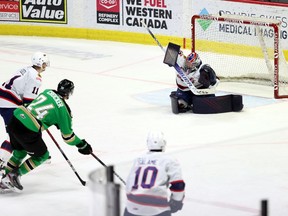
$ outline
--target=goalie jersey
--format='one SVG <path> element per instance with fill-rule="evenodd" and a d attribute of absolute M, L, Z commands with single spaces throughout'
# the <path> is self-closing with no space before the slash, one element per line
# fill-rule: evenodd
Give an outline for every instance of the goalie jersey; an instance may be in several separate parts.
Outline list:
<path fill-rule="evenodd" d="M 199 58 L 199 65 L 196 67 L 192 69 L 187 67 L 186 56 L 182 53 L 181 52 L 178 56 L 177 60 L 177 64 L 182 68 L 186 75 L 197 89 L 210 88 L 213 86 L 214 89 L 217 85 L 214 85 L 219 81 L 218 79 L 215 72 L 211 67 L 209 64 L 202 64 L 202 62 Z M 190 91 L 190 90 L 185 83 L 181 78 L 179 74 L 176 74 L 176 83 L 178 88 L 183 91 Z"/>
<path fill-rule="evenodd" d="M 135 159 L 126 183 L 126 188 L 127 202 L 126 206 L 129 212 L 136 215 L 148 216 L 159 214 L 166 211 L 171 211 L 168 202 L 170 198 L 178 201 L 182 201 L 184 197 L 184 182 L 182 178 L 182 174 L 180 164 L 174 159 L 162 152 L 151 152 L 151 151 Z M 168 188 L 170 184 L 170 193 Z"/>
<path fill-rule="evenodd" d="M 26 104 L 30 103 L 33 99 L 35 99 L 38 93 L 40 87 L 42 83 L 42 79 L 39 73 L 31 66 L 20 69 L 15 73 L 14 73 L 11 79 L 3 83 L 1 87 L 0 88 L 0 107 L 5 108 L 12 108 L 17 107 L 20 105 Z"/>

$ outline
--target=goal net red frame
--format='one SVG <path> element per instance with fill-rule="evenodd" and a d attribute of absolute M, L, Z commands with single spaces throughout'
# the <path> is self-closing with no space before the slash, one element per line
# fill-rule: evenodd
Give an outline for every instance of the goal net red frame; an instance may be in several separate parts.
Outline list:
<path fill-rule="evenodd" d="M 220 81 L 241 82 L 259 85 L 271 86 L 271 96 L 274 90 L 273 96 L 277 99 L 284 98 L 288 98 L 288 69 L 284 53 L 281 44 L 281 21 L 270 19 L 249 17 L 233 15 L 195 15 L 191 17 L 192 45 L 192 52 L 197 51 L 200 55 L 201 59 L 210 64 L 220 78 Z"/>

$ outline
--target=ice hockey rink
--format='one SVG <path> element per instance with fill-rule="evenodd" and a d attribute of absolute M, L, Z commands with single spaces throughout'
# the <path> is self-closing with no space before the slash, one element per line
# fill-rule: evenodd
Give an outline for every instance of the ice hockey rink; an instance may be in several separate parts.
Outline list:
<path fill-rule="evenodd" d="M 74 131 L 81 138 L 85 138 L 93 147 L 95 153 L 106 165 L 114 165 L 114 170 L 125 180 L 133 159 L 146 151 L 146 136 L 149 130 L 158 129 L 165 133 L 167 140 L 166 152 L 179 160 L 186 183 L 186 193 L 183 210 L 173 215 L 183 216 L 260 216 L 260 200 L 269 199 L 269 216 L 288 216 L 288 103 L 287 99 L 276 100 L 266 95 L 272 95 L 272 89 L 261 86 L 247 86 L 243 84 L 230 84 L 220 83 L 218 89 L 221 94 L 250 89 L 251 95 L 243 94 L 244 108 L 242 112 L 204 115 L 189 113 L 175 115 L 171 111 L 169 93 L 175 89 L 175 71 L 163 63 L 163 52 L 157 45 L 153 46 L 102 41 L 95 41 L 76 39 L 44 38 L 5 36 L 0 36 L 0 76 L 2 81 L 8 79 L 11 72 L 30 64 L 30 56 L 36 51 L 43 51 L 49 53 L 51 65 L 43 74 L 43 83 L 42 90 L 49 88 L 55 89 L 59 81 L 65 78 L 72 80 L 75 85 L 74 95 L 67 101 L 72 110 Z M 0 215 L 19 216 L 89 216 L 91 205 L 98 206 L 91 198 L 91 192 L 88 187 L 83 187 L 62 155 L 47 133 L 42 133 L 52 156 L 51 164 L 44 164 L 21 178 L 24 188 L 23 192 L 0 194 Z M 56 128 L 51 127 L 50 131 L 83 179 L 89 181 L 88 174 L 103 166 L 92 157 L 79 154 L 76 148 L 65 144 Z M 115 176 L 115 181 L 121 185 L 121 209 L 125 207 L 124 185 Z M 1 138 L 5 138 L 3 122 L 1 120 Z"/>

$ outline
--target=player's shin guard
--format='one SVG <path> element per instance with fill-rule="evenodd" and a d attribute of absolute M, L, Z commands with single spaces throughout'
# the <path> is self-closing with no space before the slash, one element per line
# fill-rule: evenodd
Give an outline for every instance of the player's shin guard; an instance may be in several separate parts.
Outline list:
<path fill-rule="evenodd" d="M 207 97 L 195 96 L 193 99 L 193 111 L 194 113 L 205 114 L 220 113 L 236 111 L 240 111 L 243 109 L 242 96 L 240 95 L 226 95 L 222 96 L 212 96 Z"/>
<path fill-rule="evenodd" d="M 34 169 L 39 166 L 49 158 L 49 153 L 47 150 L 43 155 L 38 157 L 32 156 L 28 158 L 23 162 L 19 168 L 19 173 L 22 175 L 26 174 Z"/>

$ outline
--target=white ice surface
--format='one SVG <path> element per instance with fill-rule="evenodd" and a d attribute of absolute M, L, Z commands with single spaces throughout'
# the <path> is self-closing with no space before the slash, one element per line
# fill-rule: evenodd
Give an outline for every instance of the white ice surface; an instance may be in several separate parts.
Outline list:
<path fill-rule="evenodd" d="M 156 46 L 128 44 L 105 41 L 95 41 L 49 38 L 0 36 L 0 77 L 3 82 L 8 78 L 10 73 L 30 63 L 30 57 L 32 53 L 39 50 L 47 52 L 50 56 L 51 66 L 43 75 L 43 83 L 42 90 L 46 88 L 55 88 L 60 80 L 64 78 L 71 79 L 76 84 L 74 94 L 68 102 L 73 112 L 73 126 L 76 134 L 92 144 L 95 154 L 108 165 L 114 165 L 116 171 L 122 178 L 126 179 L 132 160 L 138 155 L 146 151 L 146 134 L 151 129 L 161 129 L 167 137 L 167 153 L 177 157 L 181 164 L 186 185 L 186 196 L 183 210 L 175 215 L 182 216 L 259 216 L 260 200 L 269 199 L 270 216 L 288 216 L 288 101 L 266 98 L 265 94 L 272 94 L 270 89 L 220 83 L 219 89 L 223 93 L 251 88 L 251 92 L 261 93 L 261 97 L 244 95 L 244 110 L 239 113 L 229 113 L 209 115 L 192 114 L 190 113 L 175 115 L 171 112 L 169 93 L 175 89 L 174 70 L 163 63 L 163 51 Z M 22 193 L 0 194 L 0 216 L 88 216 L 91 202 L 90 192 L 87 187 L 83 187 L 49 136 L 44 132 L 44 137 L 52 157 L 52 163 L 41 166 L 21 178 L 24 189 Z M 82 178 L 87 181 L 89 173 L 102 166 L 92 157 L 79 154 L 75 148 L 67 145 L 62 141 L 59 131 L 54 128 L 49 129 Z M 122 186 L 121 207 L 126 206 Z M 3 122 L 1 120 L 1 137 L 5 138 Z"/>

